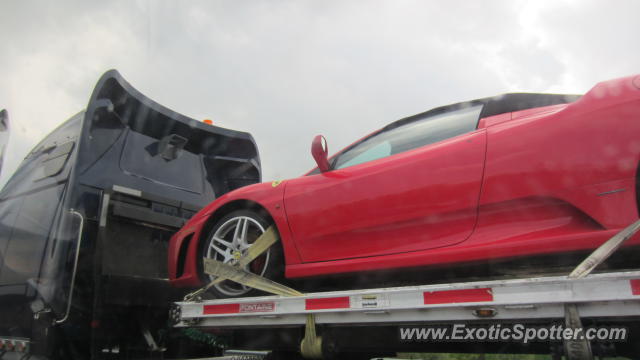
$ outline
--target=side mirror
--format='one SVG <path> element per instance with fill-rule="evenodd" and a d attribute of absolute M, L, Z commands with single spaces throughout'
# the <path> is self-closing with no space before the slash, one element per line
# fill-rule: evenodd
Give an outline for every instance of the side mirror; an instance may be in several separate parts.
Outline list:
<path fill-rule="evenodd" d="M 328 153 L 328 149 L 326 140 L 323 135 L 318 135 L 314 137 L 312 142 L 311 151 L 312 155 L 316 162 L 320 171 L 325 172 L 329 170 Z"/>

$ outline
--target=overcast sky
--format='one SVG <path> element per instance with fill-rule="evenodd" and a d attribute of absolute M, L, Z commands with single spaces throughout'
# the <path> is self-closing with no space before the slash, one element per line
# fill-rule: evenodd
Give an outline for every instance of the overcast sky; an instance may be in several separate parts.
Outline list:
<path fill-rule="evenodd" d="M 51 130 L 84 107 L 99 76 L 114 67 L 138 90 L 165 106 L 196 119 L 212 118 L 217 125 L 251 132 L 259 145 L 265 180 L 295 177 L 314 166 L 309 150 L 314 134 L 326 135 L 331 153 L 389 122 L 440 105 L 514 91 L 583 93 L 600 80 L 640 73 L 640 0 L 571 1 L 216 1 L 4 1 L 0 3 L 0 107 L 8 109 L 13 127 L 0 185 L 4 183 L 30 149 Z"/>

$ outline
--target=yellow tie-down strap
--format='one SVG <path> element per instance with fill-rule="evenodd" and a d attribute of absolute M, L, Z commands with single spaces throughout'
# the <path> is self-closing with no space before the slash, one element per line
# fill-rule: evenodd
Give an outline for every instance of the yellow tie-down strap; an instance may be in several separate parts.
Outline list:
<path fill-rule="evenodd" d="M 243 285 L 270 293 L 283 296 L 301 296 L 303 294 L 293 289 L 243 269 L 250 263 L 269 249 L 274 244 L 279 240 L 277 233 L 274 226 L 270 226 L 248 249 L 246 253 L 236 261 L 232 263 L 223 263 L 219 261 L 211 259 L 204 259 L 204 272 L 208 274 L 217 277 L 204 289 L 207 289 L 216 284 L 226 280 L 230 280 Z"/>
<path fill-rule="evenodd" d="M 217 277 L 204 288 L 199 291 L 205 291 L 212 286 L 223 281 L 228 280 L 250 287 L 280 296 L 300 296 L 304 295 L 296 290 L 245 270 L 243 268 L 269 249 L 274 244 L 279 240 L 278 234 L 273 226 L 270 226 L 252 245 L 245 254 L 236 261 L 232 263 L 224 263 L 211 259 L 204 259 L 204 272 Z M 315 319 L 314 314 L 308 314 L 306 320 L 305 335 L 300 345 L 300 351 L 303 357 L 310 359 L 322 359 L 322 338 L 316 334 Z"/>
<path fill-rule="evenodd" d="M 219 277 L 215 280 L 223 279 L 220 281 L 230 280 L 240 284 L 277 295 L 286 296 L 302 296 L 303 294 L 295 290 L 283 285 L 233 265 L 229 265 L 212 259 L 204 259 L 204 270 L 207 274 Z"/>

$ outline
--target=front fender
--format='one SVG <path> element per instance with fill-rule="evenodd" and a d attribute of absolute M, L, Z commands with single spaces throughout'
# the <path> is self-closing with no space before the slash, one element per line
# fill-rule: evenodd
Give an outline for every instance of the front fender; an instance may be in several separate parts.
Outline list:
<path fill-rule="evenodd" d="M 226 194 L 217 199 L 195 214 L 170 240 L 168 252 L 168 271 L 171 284 L 175 286 L 189 286 L 194 287 L 202 285 L 198 272 L 197 261 L 199 254 L 200 242 L 206 234 L 204 230 L 211 219 L 216 219 L 225 215 L 230 210 L 229 206 L 238 202 L 251 202 L 263 208 L 273 220 L 279 232 L 284 253 L 286 265 L 299 264 L 300 258 L 291 236 L 283 203 L 284 191 L 287 182 L 277 182 L 273 182 L 256 184 L 244 187 Z"/>

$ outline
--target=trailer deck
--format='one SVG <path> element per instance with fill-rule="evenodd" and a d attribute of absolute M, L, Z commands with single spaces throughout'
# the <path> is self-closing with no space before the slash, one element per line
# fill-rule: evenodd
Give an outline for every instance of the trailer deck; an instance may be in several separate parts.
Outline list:
<path fill-rule="evenodd" d="M 309 293 L 305 294 L 244 270 L 242 266 L 259 256 L 278 240 L 277 233 L 268 229 L 242 258 L 227 264 L 209 259 L 204 260 L 205 272 L 218 277 L 215 281 L 229 280 L 275 294 L 270 296 L 208 300 L 203 300 L 199 297 L 210 285 L 187 295 L 184 301 L 176 302 L 169 316 L 176 328 L 253 330 L 262 328 L 266 330 L 305 326 L 305 335 L 300 344 L 300 352 L 304 358 L 324 358 L 327 351 L 317 327 L 350 327 L 364 333 L 363 329 L 379 326 L 468 324 L 486 321 L 510 323 L 522 322 L 549 323 L 563 322 L 566 328 L 581 329 L 583 319 L 621 323 L 640 319 L 640 271 L 625 271 L 591 274 L 593 270 L 640 230 L 640 220 L 629 226 L 600 246 L 568 275 L 415 286 L 394 287 Z M 593 354 L 590 341 L 585 338 L 562 338 L 565 356 L 569 359 L 593 359 Z M 392 339 L 389 344 L 397 343 L 397 339 Z"/>

